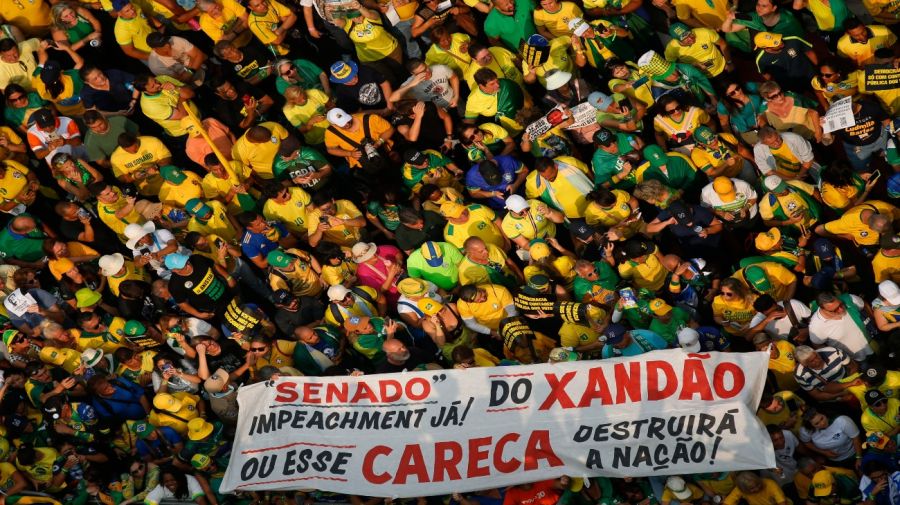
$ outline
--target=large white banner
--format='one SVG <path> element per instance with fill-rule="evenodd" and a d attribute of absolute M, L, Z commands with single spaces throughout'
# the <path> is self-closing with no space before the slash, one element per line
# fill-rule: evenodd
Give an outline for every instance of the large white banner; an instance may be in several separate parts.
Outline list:
<path fill-rule="evenodd" d="M 221 490 L 288 490 L 310 488 L 366 496 L 413 497 L 492 488 L 563 476 L 640 476 L 725 471 L 776 467 L 768 433 L 755 414 L 762 392 L 768 360 L 767 352 L 687 354 L 680 350 L 664 350 L 629 358 L 522 366 L 332 378 L 292 377 L 242 388 L 239 393 L 240 414 L 234 448 Z"/>

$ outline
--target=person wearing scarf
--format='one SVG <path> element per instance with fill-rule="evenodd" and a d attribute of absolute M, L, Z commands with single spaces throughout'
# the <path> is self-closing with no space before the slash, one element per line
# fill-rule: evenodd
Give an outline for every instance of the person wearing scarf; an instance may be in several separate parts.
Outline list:
<path fill-rule="evenodd" d="M 580 219 L 584 217 L 588 204 L 587 195 L 593 189 L 594 183 L 589 177 L 589 168 L 582 162 L 570 156 L 560 156 L 554 159 L 546 158 L 538 158 L 535 164 L 535 169 L 526 177 L 526 199 L 539 199 L 553 208 L 562 212 L 569 219 Z"/>
<path fill-rule="evenodd" d="M 465 107 L 465 119 L 471 123 L 481 116 L 495 120 L 514 136 L 518 135 L 524 128 L 515 121 L 516 114 L 525 106 L 524 96 L 518 85 L 508 79 L 498 78 L 496 73 L 489 69 L 481 69 L 476 72 L 475 77 L 477 88 L 472 90 Z"/>

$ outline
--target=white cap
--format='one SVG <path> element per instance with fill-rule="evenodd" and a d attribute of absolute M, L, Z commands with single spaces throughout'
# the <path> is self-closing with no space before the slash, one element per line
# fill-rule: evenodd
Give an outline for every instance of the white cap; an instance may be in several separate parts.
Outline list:
<path fill-rule="evenodd" d="M 879 294 L 889 303 L 893 306 L 897 306 L 900 305 L 900 289 L 894 281 L 890 280 L 886 280 L 879 284 Z"/>
<path fill-rule="evenodd" d="M 696 353 L 701 351 L 700 336 L 697 331 L 689 327 L 685 327 L 678 331 L 677 336 L 679 344 L 685 352 Z"/>
<path fill-rule="evenodd" d="M 92 367 L 97 365 L 103 357 L 105 355 L 101 349 L 90 348 L 84 350 L 81 355 L 81 362 L 87 366 Z"/>
<path fill-rule="evenodd" d="M 572 31 L 574 35 L 580 37 L 591 27 L 583 18 L 579 17 L 575 17 L 568 22 L 568 28 Z"/>
<path fill-rule="evenodd" d="M 666 484 L 666 488 L 668 488 L 678 500 L 686 500 L 690 498 L 693 493 L 688 487 L 686 482 L 681 477 L 673 476 L 667 479 Z"/>
<path fill-rule="evenodd" d="M 561 70 L 554 70 L 547 74 L 545 88 L 550 91 L 558 89 L 567 84 L 572 79 L 572 74 Z"/>
<path fill-rule="evenodd" d="M 125 264 L 124 256 L 120 253 L 113 253 L 115 254 L 102 256 L 98 262 L 101 272 L 105 276 L 112 276 L 119 272 Z"/>
<path fill-rule="evenodd" d="M 513 194 L 506 199 L 505 208 L 513 212 L 521 212 L 526 210 L 530 207 L 528 203 L 522 196 Z"/>
<path fill-rule="evenodd" d="M 339 284 L 330 287 L 327 291 L 327 295 L 329 300 L 334 302 L 343 300 L 350 292 L 345 286 Z"/>
<path fill-rule="evenodd" d="M 765 177 L 763 183 L 765 188 L 769 191 L 773 191 L 777 188 L 782 184 L 783 180 L 780 176 L 772 174 L 774 175 L 769 175 Z"/>
<path fill-rule="evenodd" d="M 636 63 L 641 67 L 649 65 L 651 60 L 657 53 L 653 50 L 649 50 L 640 56 Z"/>
<path fill-rule="evenodd" d="M 134 223 L 127 225 L 124 230 L 124 234 L 128 240 L 127 239 L 126 246 L 130 249 L 135 249 L 137 246 L 137 242 L 146 236 L 155 232 L 155 225 L 153 221 L 148 221 L 142 225 Z"/>
<path fill-rule="evenodd" d="M 342 109 L 338 108 L 334 108 L 329 110 L 327 114 L 327 121 L 333 125 L 340 127 L 343 127 L 350 123 L 353 117 Z"/>

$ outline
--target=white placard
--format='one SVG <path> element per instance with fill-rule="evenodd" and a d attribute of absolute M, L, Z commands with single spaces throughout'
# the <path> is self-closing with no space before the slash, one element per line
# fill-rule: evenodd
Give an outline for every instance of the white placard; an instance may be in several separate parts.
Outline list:
<path fill-rule="evenodd" d="M 20 317 L 27 312 L 27 309 L 32 306 L 37 304 L 37 301 L 33 298 L 31 294 L 25 293 L 23 294 L 20 289 L 17 289 L 9 294 L 7 298 L 4 301 L 4 305 L 8 311 L 18 317 Z"/>
<path fill-rule="evenodd" d="M 824 117 L 823 132 L 828 133 L 847 128 L 856 124 L 852 108 L 852 98 L 848 96 L 835 101 L 831 105 Z"/>

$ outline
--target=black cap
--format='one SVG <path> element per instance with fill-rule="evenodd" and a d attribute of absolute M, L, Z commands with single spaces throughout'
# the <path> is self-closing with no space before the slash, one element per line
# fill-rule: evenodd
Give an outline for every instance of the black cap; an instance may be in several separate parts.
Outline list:
<path fill-rule="evenodd" d="M 293 301 L 294 297 L 290 291 L 282 289 L 279 289 L 273 293 L 274 300 L 276 304 L 281 305 L 289 305 Z"/>
<path fill-rule="evenodd" d="M 871 365 L 863 370 L 860 375 L 860 379 L 867 384 L 871 386 L 879 386 L 884 382 L 886 375 L 886 369 L 879 365 Z"/>
<path fill-rule="evenodd" d="M 871 406 L 887 399 L 886 395 L 878 389 L 873 389 L 866 391 L 864 397 L 867 404 Z"/>
<path fill-rule="evenodd" d="M 609 146 L 616 142 L 616 136 L 609 130 L 605 128 L 601 128 L 595 133 L 594 137 L 594 141 L 599 145 L 605 146 Z"/>
<path fill-rule="evenodd" d="M 571 222 L 569 229 L 571 233 L 578 239 L 586 242 L 587 241 L 592 238 L 595 232 L 593 228 L 584 222 L 579 222 L 577 219 Z"/>
<path fill-rule="evenodd" d="M 40 74 L 40 79 L 45 85 L 53 83 L 59 80 L 62 70 L 59 62 L 55 60 L 47 60 L 44 64 Z"/>
<path fill-rule="evenodd" d="M 48 109 L 43 108 L 38 110 L 37 110 L 30 115 L 30 120 L 37 124 L 38 127 L 42 128 L 46 128 L 51 127 L 56 125 L 56 119 L 52 111 Z"/>
<path fill-rule="evenodd" d="M 410 149 L 404 152 L 404 159 L 406 163 L 417 166 L 425 162 L 427 158 L 418 150 Z"/>
<path fill-rule="evenodd" d="M 147 45 L 151 48 L 159 48 L 164 46 L 169 43 L 170 37 L 161 33 L 157 32 L 152 32 L 146 36 L 146 41 Z"/>

